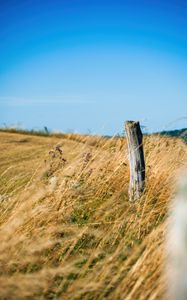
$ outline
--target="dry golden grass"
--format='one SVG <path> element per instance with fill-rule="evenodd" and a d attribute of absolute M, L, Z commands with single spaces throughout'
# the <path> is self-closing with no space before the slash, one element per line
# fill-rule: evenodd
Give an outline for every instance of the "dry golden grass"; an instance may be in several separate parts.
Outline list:
<path fill-rule="evenodd" d="M 150 136 L 144 138 L 147 173 L 146 191 L 138 203 L 128 203 L 128 189 L 129 173 L 126 142 L 124 138 L 105 139 L 97 137 L 73 135 L 45 137 L 6 133 L 0 132 L 0 147 L 1 158 L 0 163 L 0 270 L 0 299 L 88 299 L 124 299 L 128 300 L 145 299 L 165 299 L 166 281 L 164 277 L 164 244 L 168 207 L 171 198 L 174 192 L 176 176 L 181 169 L 187 167 L 187 146 L 180 140 L 157 136 Z"/>

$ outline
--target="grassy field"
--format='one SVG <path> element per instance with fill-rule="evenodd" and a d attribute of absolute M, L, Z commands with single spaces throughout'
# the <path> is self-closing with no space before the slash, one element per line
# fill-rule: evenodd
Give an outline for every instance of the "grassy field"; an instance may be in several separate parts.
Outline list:
<path fill-rule="evenodd" d="M 177 176 L 183 168 L 187 168 L 187 146 L 182 140 L 157 135 L 144 137 L 144 141 L 147 173 L 146 190 L 140 201 L 133 204 L 128 201 L 128 192 L 129 172 L 126 142 L 125 138 L 106 138 L 69 134 L 61 136 L 38 136 L 4 132 L 0 132 L 0 261 L 0 299 L 5 300 L 18 299 L 59 299 L 78 300 L 123 299 L 127 300 L 146 299 L 165 299 L 166 281 L 164 273 L 165 261 L 164 241 L 167 222 L 168 209 L 175 190 L 175 184 Z"/>

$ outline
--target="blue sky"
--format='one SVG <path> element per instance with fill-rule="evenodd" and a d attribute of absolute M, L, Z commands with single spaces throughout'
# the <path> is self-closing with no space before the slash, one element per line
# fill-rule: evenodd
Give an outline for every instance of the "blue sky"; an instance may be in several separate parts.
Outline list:
<path fill-rule="evenodd" d="M 130 119 L 139 120 L 151 131 L 187 127 L 187 6 L 186 1 L 134 0 L 129 1 L 107 0 L 94 1 L 76 0 L 47 1 L 25 0 L 0 0 L 0 125 L 19 125 L 28 128 L 40 128 L 47 125 L 50 129 L 64 131 L 71 130 L 83 133 L 91 132 L 98 134 L 114 134 L 122 132 L 124 121 Z"/>

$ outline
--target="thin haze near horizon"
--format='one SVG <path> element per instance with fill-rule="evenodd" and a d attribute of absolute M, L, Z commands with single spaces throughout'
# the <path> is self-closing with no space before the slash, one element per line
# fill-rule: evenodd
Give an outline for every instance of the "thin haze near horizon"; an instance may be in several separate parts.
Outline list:
<path fill-rule="evenodd" d="M 185 1 L 170 0 L 166 1 L 110 0 L 91 1 L 79 0 L 46 1 L 26 0 L 0 0 L 0 38 L 1 42 L 0 53 L 1 58 L 0 67 L 0 127 L 4 124 L 8 126 L 21 126 L 25 128 L 41 128 L 45 126 L 52 130 L 73 131 L 84 133 L 91 132 L 97 134 L 114 134 L 122 132 L 124 121 L 129 119 L 138 120 L 151 131 L 187 127 L 187 83 L 187 5 Z"/>

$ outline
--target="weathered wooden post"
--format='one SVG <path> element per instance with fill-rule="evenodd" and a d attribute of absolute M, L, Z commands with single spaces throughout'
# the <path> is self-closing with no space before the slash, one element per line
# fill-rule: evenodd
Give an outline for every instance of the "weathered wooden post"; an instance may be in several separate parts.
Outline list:
<path fill-rule="evenodd" d="M 131 121 L 127 121 L 125 124 L 125 128 L 127 136 L 128 149 L 129 155 L 130 172 L 130 176 L 129 195 L 130 201 L 136 201 L 140 198 L 142 193 L 143 193 L 145 185 L 145 164 L 143 146 L 143 137 L 140 126 L 139 122 Z"/>

